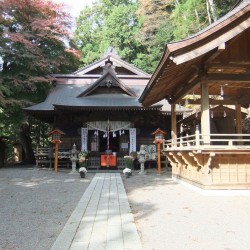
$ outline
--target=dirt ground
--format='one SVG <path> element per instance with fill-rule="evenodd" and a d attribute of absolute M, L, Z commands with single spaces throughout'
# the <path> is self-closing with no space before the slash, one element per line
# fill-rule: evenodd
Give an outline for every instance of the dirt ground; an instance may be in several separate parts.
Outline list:
<path fill-rule="evenodd" d="M 146 175 L 135 174 L 130 178 L 127 179 L 123 178 L 130 205 L 133 213 L 138 231 L 141 238 L 144 250 L 202 250 L 246 250 L 250 249 L 250 238 L 248 233 L 250 225 L 250 192 L 242 194 L 229 192 L 204 192 L 194 189 L 175 181 L 171 177 L 171 172 L 166 171 L 161 175 L 157 175 L 156 169 L 150 169 Z"/>

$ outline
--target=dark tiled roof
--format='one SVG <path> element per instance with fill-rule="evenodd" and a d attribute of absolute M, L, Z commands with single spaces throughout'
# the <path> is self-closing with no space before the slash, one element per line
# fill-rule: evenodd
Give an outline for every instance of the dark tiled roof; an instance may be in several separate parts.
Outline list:
<path fill-rule="evenodd" d="M 157 109 L 161 108 L 166 101 L 159 103 L 148 108 L 143 107 L 139 101 L 139 98 L 148 82 L 150 75 L 140 70 L 124 61 L 119 58 L 115 58 L 113 55 L 102 59 L 92 64 L 69 75 L 53 75 L 56 79 L 56 86 L 52 89 L 44 102 L 32 106 L 25 109 L 26 111 L 31 113 L 42 112 L 54 112 L 55 109 L 66 109 L 68 110 L 79 109 Z M 103 69 L 102 74 L 89 75 L 89 72 L 94 72 L 96 68 L 101 68 Z M 112 61 L 118 70 L 124 69 L 125 75 L 119 75 L 114 69 Z M 112 81 L 112 85 L 108 85 L 108 81 Z M 169 105 L 167 109 L 171 110 Z M 108 59 L 108 63 L 105 61 Z"/>
<path fill-rule="evenodd" d="M 85 85 L 79 85 L 69 84 L 71 85 L 63 84 L 59 84 L 52 90 L 45 101 L 39 104 L 27 108 L 24 110 L 50 111 L 54 110 L 54 106 L 59 106 L 80 107 L 113 107 L 142 107 L 138 100 L 138 98 L 144 89 L 144 86 L 134 86 L 130 88 L 136 93 L 137 97 L 132 97 L 128 95 L 124 94 L 118 94 L 120 93 L 115 94 L 111 93 L 96 94 L 88 96 L 80 97 L 76 97 L 89 87 Z"/>

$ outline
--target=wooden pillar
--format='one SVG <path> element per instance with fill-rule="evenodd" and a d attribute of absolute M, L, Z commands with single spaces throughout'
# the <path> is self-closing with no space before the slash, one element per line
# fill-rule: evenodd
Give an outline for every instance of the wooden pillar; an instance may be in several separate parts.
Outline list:
<path fill-rule="evenodd" d="M 55 142 L 55 154 L 54 165 L 56 176 L 58 173 L 58 150 L 59 142 Z"/>
<path fill-rule="evenodd" d="M 238 134 L 242 134 L 242 121 L 241 110 L 241 106 L 240 104 L 236 104 L 235 106 L 236 112 L 236 133 Z M 238 136 L 238 140 L 241 140 L 242 138 L 242 136 Z M 244 143 L 241 141 L 239 141 L 238 144 L 241 145 Z"/>
<path fill-rule="evenodd" d="M 210 118 L 209 101 L 208 84 L 206 79 L 202 81 L 201 82 L 201 133 L 206 136 L 203 136 L 204 144 L 210 144 Z"/>
<path fill-rule="evenodd" d="M 157 142 L 157 165 L 158 173 L 160 176 L 161 172 L 161 143 L 159 142 Z"/>
<path fill-rule="evenodd" d="M 176 114 L 176 104 L 171 104 L 171 135 L 172 139 L 176 139 L 177 137 L 177 129 Z"/>
<path fill-rule="evenodd" d="M 237 104 L 235 105 L 236 109 L 236 133 L 238 134 L 242 134 L 242 122 L 241 109 L 241 105 L 239 104 Z"/>

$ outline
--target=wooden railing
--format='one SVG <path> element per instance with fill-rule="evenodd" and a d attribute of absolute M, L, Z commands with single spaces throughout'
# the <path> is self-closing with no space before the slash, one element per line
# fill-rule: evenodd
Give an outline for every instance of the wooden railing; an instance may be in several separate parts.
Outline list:
<path fill-rule="evenodd" d="M 35 154 L 36 162 L 36 166 L 38 167 L 45 166 L 53 168 L 54 160 L 54 150 L 51 148 L 37 148 Z M 58 156 L 58 165 L 60 166 L 64 166 L 71 167 L 71 160 L 70 162 L 71 154 L 71 150 L 63 149 L 59 149 Z M 96 153 L 98 154 L 89 154 L 87 157 L 86 167 L 89 169 L 99 169 L 100 167 L 100 153 Z M 117 156 L 117 165 L 118 169 L 122 169 L 126 167 L 124 159 L 124 156 Z"/>
<path fill-rule="evenodd" d="M 204 150 L 209 149 L 238 150 L 247 149 L 245 150 L 250 150 L 250 134 L 201 134 L 197 130 L 196 133 L 192 135 L 188 135 L 174 139 L 166 140 L 163 141 L 163 151 L 187 150 Z"/>
<path fill-rule="evenodd" d="M 37 167 L 42 166 L 46 166 L 53 167 L 52 165 L 54 162 L 54 150 L 51 148 L 37 148 L 35 154 L 36 161 L 36 165 Z M 71 154 L 71 150 L 61 149 L 59 149 L 58 156 L 58 165 L 60 166 L 65 165 L 68 167 L 72 166 L 71 165 L 71 160 L 70 162 Z"/>

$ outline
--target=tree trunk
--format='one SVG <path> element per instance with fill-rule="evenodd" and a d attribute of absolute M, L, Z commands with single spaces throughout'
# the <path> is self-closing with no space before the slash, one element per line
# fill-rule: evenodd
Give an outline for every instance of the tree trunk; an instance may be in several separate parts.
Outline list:
<path fill-rule="evenodd" d="M 213 21 L 217 21 L 217 17 L 215 5 L 213 0 L 208 0 L 209 5 L 211 10 L 212 18 L 213 16 Z"/>
<path fill-rule="evenodd" d="M 0 168 L 4 167 L 5 153 L 5 143 L 1 138 L 0 136 Z"/>
<path fill-rule="evenodd" d="M 208 0 L 206 2 L 207 12 L 209 23 L 210 25 L 212 22 L 209 8 L 209 4 Z"/>
<path fill-rule="evenodd" d="M 200 27 L 199 16 L 197 9 L 195 9 L 195 13 L 198 26 L 198 30 L 200 31 Z"/>
<path fill-rule="evenodd" d="M 30 129 L 28 123 L 24 123 L 21 127 L 20 132 L 20 140 L 23 147 L 24 153 L 25 154 L 23 158 L 23 163 L 26 164 L 34 164 L 35 162 L 35 158 L 34 153 L 32 147 L 31 140 L 32 142 L 30 135 Z"/>

